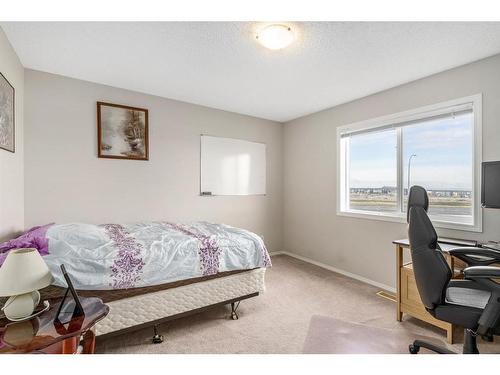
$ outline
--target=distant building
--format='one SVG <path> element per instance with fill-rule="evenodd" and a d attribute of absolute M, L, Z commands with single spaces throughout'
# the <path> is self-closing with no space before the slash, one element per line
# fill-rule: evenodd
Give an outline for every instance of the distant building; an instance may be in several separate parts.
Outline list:
<path fill-rule="evenodd" d="M 351 194 L 359 194 L 378 195 L 391 195 L 396 194 L 398 188 L 389 186 L 382 186 L 384 187 L 374 188 L 351 188 L 350 191 Z"/>
<path fill-rule="evenodd" d="M 468 190 L 439 189 L 431 189 L 427 190 L 429 197 L 444 198 L 469 199 L 472 197 L 472 192 Z M 396 195 L 397 191 L 397 188 L 392 186 L 385 186 L 381 187 L 375 188 L 370 187 L 354 188 L 350 188 L 350 194 L 383 195 Z M 408 195 L 408 189 L 404 188 L 404 195 Z"/>
<path fill-rule="evenodd" d="M 472 192 L 471 191 L 463 190 L 428 190 L 428 192 L 429 196 L 433 197 L 444 197 L 457 198 L 461 198 L 470 199 L 472 194 Z"/>

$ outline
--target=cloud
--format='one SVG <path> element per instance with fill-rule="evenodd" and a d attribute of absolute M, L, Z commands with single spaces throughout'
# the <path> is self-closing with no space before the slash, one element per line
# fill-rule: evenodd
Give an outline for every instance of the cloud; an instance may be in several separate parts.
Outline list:
<path fill-rule="evenodd" d="M 470 190 L 472 186 L 473 113 L 459 115 L 453 118 L 438 119 L 427 121 L 414 125 L 410 125 L 403 128 L 404 176 L 406 182 L 406 166 L 409 155 L 417 153 L 417 157 L 412 163 L 412 183 L 435 189 L 461 189 Z M 397 177 L 396 154 L 396 148 L 397 138 L 395 128 L 382 131 L 352 136 L 350 140 L 350 181 L 351 187 L 368 187 L 395 186 Z"/>

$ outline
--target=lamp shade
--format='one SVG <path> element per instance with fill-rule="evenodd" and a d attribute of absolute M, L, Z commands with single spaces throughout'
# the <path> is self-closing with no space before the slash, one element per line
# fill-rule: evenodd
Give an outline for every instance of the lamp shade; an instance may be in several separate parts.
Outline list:
<path fill-rule="evenodd" d="M 28 293 L 44 288 L 52 283 L 53 277 L 48 267 L 37 250 L 33 248 L 25 248 L 10 251 L 3 264 L 0 268 L 0 296 L 10 296 Z"/>

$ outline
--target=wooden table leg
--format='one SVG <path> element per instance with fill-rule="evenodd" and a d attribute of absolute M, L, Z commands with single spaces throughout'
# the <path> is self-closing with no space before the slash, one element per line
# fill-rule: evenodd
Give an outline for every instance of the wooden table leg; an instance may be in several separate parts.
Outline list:
<path fill-rule="evenodd" d="M 396 305 L 397 307 L 397 321 L 402 321 L 401 300 L 401 269 L 403 265 L 403 247 L 400 245 L 396 245 L 396 261 L 397 283 L 396 287 L 397 291 L 396 295 L 397 301 Z"/>
<path fill-rule="evenodd" d="M 454 332 L 455 326 L 451 324 L 449 324 L 449 328 L 446 329 L 447 335 L 447 341 L 450 345 L 454 343 L 455 336 L 454 338 Z M 452 272 L 452 278 L 455 278 L 456 274 L 455 273 L 455 261 L 454 257 L 448 254 L 445 255 L 446 259 L 450 268 Z"/>
<path fill-rule="evenodd" d="M 79 337 L 70 337 L 62 342 L 62 354 L 75 354 L 77 350 Z"/>
<path fill-rule="evenodd" d="M 94 354 L 95 348 L 95 334 L 92 330 L 88 330 L 83 336 L 83 347 L 82 354 Z"/>

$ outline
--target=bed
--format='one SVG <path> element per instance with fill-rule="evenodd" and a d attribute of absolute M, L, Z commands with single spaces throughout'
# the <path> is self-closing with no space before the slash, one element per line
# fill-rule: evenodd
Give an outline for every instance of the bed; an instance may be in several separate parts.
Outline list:
<path fill-rule="evenodd" d="M 0 264 L 10 249 L 22 247 L 33 247 L 37 248 L 54 275 L 55 283 L 41 291 L 42 298 L 55 302 L 61 297 L 65 286 L 59 267 L 63 262 L 79 294 L 83 296 L 100 297 L 110 308 L 109 315 L 96 326 L 96 336 L 110 336 L 171 320 L 223 304 L 232 304 L 231 318 L 238 319 L 236 310 L 241 300 L 257 296 L 266 289 L 264 279 L 266 267 L 271 266 L 270 258 L 263 241 L 259 236 L 246 230 L 222 224 L 196 222 L 184 224 L 164 222 L 95 225 L 78 223 L 54 224 L 33 228 L 19 238 L 0 245 Z"/>

